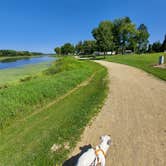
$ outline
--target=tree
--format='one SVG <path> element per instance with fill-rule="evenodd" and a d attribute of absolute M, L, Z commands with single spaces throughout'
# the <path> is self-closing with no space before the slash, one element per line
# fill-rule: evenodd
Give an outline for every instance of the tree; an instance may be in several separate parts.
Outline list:
<path fill-rule="evenodd" d="M 83 44 L 83 51 L 85 55 L 89 55 L 93 54 L 93 53 L 96 49 L 96 41 L 92 40 L 85 40 Z"/>
<path fill-rule="evenodd" d="M 127 50 L 131 50 L 132 52 L 136 52 L 137 46 L 137 32 L 135 32 L 135 34 L 128 39 L 128 43 L 126 47 Z"/>
<path fill-rule="evenodd" d="M 137 37 L 138 43 L 138 53 L 142 53 L 147 51 L 147 47 L 149 40 L 148 42 L 149 35 L 150 37 L 147 27 L 143 24 L 141 24 L 138 28 L 138 33 Z"/>
<path fill-rule="evenodd" d="M 148 53 L 152 53 L 153 52 L 152 45 L 153 44 L 149 44 L 148 47 Z"/>
<path fill-rule="evenodd" d="M 126 49 L 129 48 L 133 50 L 134 52 L 136 45 L 137 40 L 136 42 L 136 40 L 137 32 L 135 24 L 133 24 L 129 17 L 123 17 L 125 18 L 115 19 L 113 22 L 114 26 L 113 31 L 115 47 L 117 53 L 119 53 L 119 52 L 123 54 L 124 54 Z"/>
<path fill-rule="evenodd" d="M 162 51 L 166 51 L 166 34 L 162 45 Z"/>
<path fill-rule="evenodd" d="M 162 50 L 162 43 L 161 45 L 160 41 L 156 41 L 158 42 L 154 42 L 152 46 L 152 51 L 155 52 L 161 52 Z"/>
<path fill-rule="evenodd" d="M 94 53 L 95 50 L 96 52 L 96 46 L 97 48 L 96 44 L 96 41 L 94 40 L 84 40 L 86 41 L 81 41 L 77 44 L 75 48 L 77 53 L 77 54 L 82 55 L 90 55 Z"/>
<path fill-rule="evenodd" d="M 114 49 L 113 34 L 113 26 L 114 26 L 112 22 L 110 21 L 104 21 L 102 22 L 101 22 L 97 28 L 93 29 L 92 34 L 96 41 L 97 46 L 98 50 L 99 51 L 105 52 L 104 53 L 105 55 L 107 51 L 113 51 Z"/>
<path fill-rule="evenodd" d="M 113 34 L 114 38 L 113 39 L 115 47 L 116 54 L 117 53 L 119 53 L 121 41 L 120 38 L 120 28 L 122 23 L 121 19 L 115 19 L 113 22 L 114 25 L 113 30 Z"/>
<path fill-rule="evenodd" d="M 77 54 L 83 54 L 84 53 L 83 42 L 81 41 L 79 42 L 78 43 L 75 48 Z"/>
<path fill-rule="evenodd" d="M 8 50 L 0 50 L 0 56 L 28 56 L 37 55 L 41 55 L 42 53 L 31 52 L 27 51 L 22 51 Z"/>
<path fill-rule="evenodd" d="M 122 22 L 122 24 L 120 28 L 120 47 L 122 54 L 124 54 L 126 49 L 129 47 L 133 47 L 135 51 L 136 40 L 135 40 L 137 33 L 136 29 L 135 24 L 132 23 L 130 19 L 131 18 L 126 17 L 121 20 Z"/>
<path fill-rule="evenodd" d="M 74 54 L 75 50 L 74 46 L 72 44 L 68 43 L 64 44 L 61 48 L 61 54 L 66 55 Z"/>
<path fill-rule="evenodd" d="M 91 54 L 95 51 L 103 52 L 105 54 L 110 51 L 123 54 L 127 52 L 127 50 L 129 50 L 128 52 L 135 52 L 140 53 L 147 52 L 148 50 L 148 46 L 147 48 L 149 42 L 148 39 L 150 35 L 149 36 L 148 28 L 143 24 L 142 24 L 137 28 L 135 24 L 133 23 L 129 17 L 125 17 L 123 18 L 115 19 L 113 22 L 109 21 L 103 21 L 99 23 L 98 27 L 92 30 L 92 34 L 95 40 L 90 40 L 80 41 L 75 47 L 69 43 L 67 43 L 63 46 L 61 48 L 61 54 L 65 55 L 66 54 L 72 54 L 75 52 L 80 55 L 86 54 Z M 162 48 L 165 49 L 166 45 L 166 35 L 164 40 Z M 153 46 L 149 45 L 149 50 L 152 51 L 152 47 Z M 60 50 L 58 49 L 54 51 L 58 52 Z M 153 47 L 156 47 L 155 43 Z"/>
<path fill-rule="evenodd" d="M 61 53 L 61 48 L 59 47 L 57 47 L 53 50 L 57 53 L 56 54 L 60 55 Z"/>

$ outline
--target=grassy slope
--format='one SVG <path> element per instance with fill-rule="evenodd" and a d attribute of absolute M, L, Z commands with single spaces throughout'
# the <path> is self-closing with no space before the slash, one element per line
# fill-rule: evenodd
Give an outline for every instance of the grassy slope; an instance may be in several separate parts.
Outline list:
<path fill-rule="evenodd" d="M 53 105 L 51 107 L 31 116 L 23 121 L 13 121 L 13 124 L 7 127 L 1 131 L 0 143 L 0 162 L 2 166 L 15 165 L 29 165 L 33 166 L 42 165 L 46 166 L 49 165 L 54 165 L 63 162 L 70 150 L 62 148 L 56 153 L 51 153 L 50 150 L 51 146 L 55 143 L 60 144 L 63 146 L 66 142 L 69 143 L 70 148 L 73 148 L 80 135 L 83 130 L 84 126 L 88 123 L 92 116 L 94 116 L 98 110 L 99 107 L 106 95 L 106 84 L 105 77 L 107 72 L 105 68 L 91 62 L 80 62 L 81 66 L 77 64 L 71 71 L 59 73 L 59 75 L 50 79 L 55 80 L 59 79 L 57 78 L 64 80 L 58 84 L 58 89 L 68 86 L 68 90 L 72 88 L 68 85 L 75 85 L 86 79 L 95 72 L 95 75 L 89 84 L 80 88 L 76 91 Z M 32 83 L 36 86 L 39 84 L 39 82 Z M 46 98 L 50 96 L 50 94 L 44 97 Z M 51 86 L 57 86 L 55 83 Z M 62 92 L 66 92 L 65 88 Z M 76 84 L 72 83 L 76 81 Z M 58 90 L 56 94 L 59 94 Z M 76 77 L 78 78 L 74 78 L 73 75 Z M 45 84 L 47 87 L 49 86 Z M 77 69 L 75 68 L 80 67 Z"/>
<path fill-rule="evenodd" d="M 42 71 L 47 69 L 49 64 L 51 63 L 49 62 L 45 62 L 47 63 L 41 63 L 33 65 L 26 65 L 23 67 L 8 69 L 0 70 L 0 85 L 15 83 L 19 81 L 20 79 L 30 76 L 38 74 L 42 72 Z"/>
<path fill-rule="evenodd" d="M 57 69 L 60 70 L 59 66 L 65 71 L 63 71 L 57 74 L 49 75 L 44 75 L 35 79 L 33 79 L 24 83 L 9 87 L 9 88 L 0 90 L 0 106 L 1 104 L 0 113 L 0 127 L 2 127 L 12 119 L 16 118 L 20 118 L 20 116 L 25 116 L 25 112 L 27 114 L 32 112 L 36 109 L 40 109 L 48 103 L 60 96 L 64 94 L 69 90 L 73 88 L 78 84 L 89 77 L 98 67 L 99 66 L 93 63 L 77 61 L 69 58 L 67 58 L 62 61 L 63 62 L 59 61 L 58 64 L 60 65 L 55 67 L 55 72 L 54 69 L 54 65 L 50 68 L 48 72 L 55 73 Z"/>
<path fill-rule="evenodd" d="M 121 56 L 123 55 L 115 56 L 110 56 L 105 59 L 112 62 L 115 62 L 125 64 L 139 68 L 145 70 L 145 71 L 158 77 L 161 79 L 166 80 L 166 69 L 162 69 L 153 67 L 154 65 L 158 63 L 159 59 L 159 56 L 163 55 L 160 53 L 156 54 L 152 54 L 136 55 L 129 55 Z"/>

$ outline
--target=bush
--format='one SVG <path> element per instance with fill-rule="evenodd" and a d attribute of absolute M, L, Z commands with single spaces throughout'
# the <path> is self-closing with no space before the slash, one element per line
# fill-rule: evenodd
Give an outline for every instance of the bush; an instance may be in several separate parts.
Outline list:
<path fill-rule="evenodd" d="M 83 67 L 83 63 L 80 61 L 79 61 L 72 57 L 63 57 L 65 58 L 61 58 L 54 62 L 51 67 L 47 69 L 44 73 L 47 75 L 50 75 L 65 71 L 73 70 L 74 69 L 78 69 L 79 67 Z"/>

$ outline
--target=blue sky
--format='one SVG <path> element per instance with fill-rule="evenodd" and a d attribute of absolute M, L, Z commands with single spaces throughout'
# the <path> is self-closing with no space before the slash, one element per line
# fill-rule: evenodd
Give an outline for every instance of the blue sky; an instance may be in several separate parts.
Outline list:
<path fill-rule="evenodd" d="M 146 24 L 151 34 L 150 39 L 151 43 L 152 42 L 159 40 L 163 41 L 164 36 L 166 32 L 166 0 L 58 0 L 60 1 L 54 0 L 0 0 L 0 18 L 1 22 L 0 27 L 0 49 L 6 49 L 27 50 L 31 51 L 52 52 L 54 47 L 60 45 L 64 44 L 66 42 L 70 42 L 74 44 L 81 40 L 92 39 L 91 32 L 93 28 L 97 26 L 100 21 L 105 20 L 112 20 L 120 17 L 129 16 L 132 20 L 132 21 L 138 25 L 142 23 Z"/>

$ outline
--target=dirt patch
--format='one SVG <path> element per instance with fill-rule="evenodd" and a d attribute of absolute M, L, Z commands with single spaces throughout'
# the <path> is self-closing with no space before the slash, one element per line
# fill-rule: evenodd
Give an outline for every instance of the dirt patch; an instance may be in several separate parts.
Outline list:
<path fill-rule="evenodd" d="M 156 65 L 153 67 L 158 68 L 166 69 L 166 64 L 161 64 L 163 65 Z"/>

